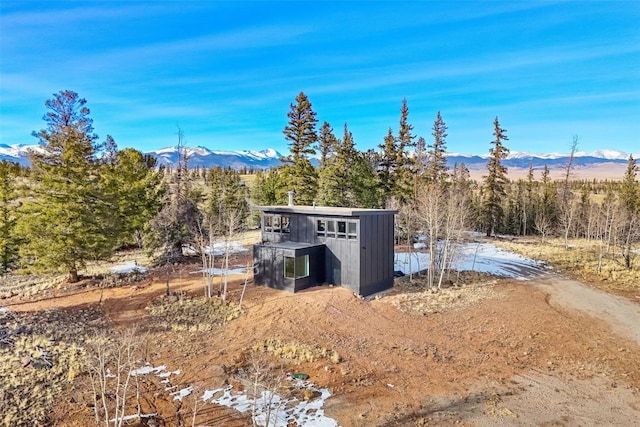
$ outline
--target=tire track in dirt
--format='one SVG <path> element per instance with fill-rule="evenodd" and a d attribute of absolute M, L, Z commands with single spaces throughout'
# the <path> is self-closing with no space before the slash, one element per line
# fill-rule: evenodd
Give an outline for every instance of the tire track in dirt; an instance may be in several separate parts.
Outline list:
<path fill-rule="evenodd" d="M 615 333 L 633 341 L 640 346 L 640 305 L 625 298 L 593 289 L 579 282 L 554 273 L 544 275 L 533 278 L 527 283 L 545 292 L 546 300 L 550 307 L 555 309 L 562 308 L 577 309 L 607 322 Z"/>

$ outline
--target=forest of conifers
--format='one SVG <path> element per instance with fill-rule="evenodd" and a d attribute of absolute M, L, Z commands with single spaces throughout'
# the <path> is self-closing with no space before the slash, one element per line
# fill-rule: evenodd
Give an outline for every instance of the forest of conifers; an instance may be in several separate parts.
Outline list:
<path fill-rule="evenodd" d="M 85 100 L 72 91 L 62 91 L 46 102 L 45 128 L 33 135 L 39 139 L 41 150 L 30 152 L 30 168 L 0 161 L 0 273 L 17 272 L 65 271 L 73 282 L 88 261 L 109 259 L 117 250 L 135 245 L 144 249 L 159 263 L 174 261 L 182 256 L 184 246 L 201 250 L 216 239 L 227 238 L 248 227 L 257 225 L 251 215 L 250 205 L 285 204 L 287 191 L 295 191 L 295 204 L 397 209 L 397 241 L 411 243 L 418 234 L 426 235 L 431 244 L 459 240 L 461 230 L 477 230 L 492 236 L 499 234 L 553 236 L 594 240 L 604 255 L 616 256 L 630 269 L 640 235 L 640 190 L 636 161 L 630 156 L 625 174 L 615 181 L 572 180 L 570 160 L 562 180 L 552 180 L 546 167 L 538 178 L 531 168 L 526 179 L 510 180 L 502 162 L 508 154 L 506 131 L 495 117 L 486 173 L 481 182 L 473 181 L 463 163 L 449 169 L 446 162 L 447 125 L 438 111 L 429 139 L 414 135 L 406 99 L 402 102 L 397 132 L 391 126 L 376 150 L 359 151 L 346 122 L 340 138 L 326 121 L 320 125 L 309 99 L 302 91 L 291 105 L 283 133 L 291 153 L 281 159 L 283 165 L 267 171 L 259 171 L 250 179 L 229 168 L 191 169 L 180 128 L 178 132 L 179 163 L 174 167 L 158 167 L 154 158 L 130 148 L 120 150 L 111 136 L 99 143 Z"/>

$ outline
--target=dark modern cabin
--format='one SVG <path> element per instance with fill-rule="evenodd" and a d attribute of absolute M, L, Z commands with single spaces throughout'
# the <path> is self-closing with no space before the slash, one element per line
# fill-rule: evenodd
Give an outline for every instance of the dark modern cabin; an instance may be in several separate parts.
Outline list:
<path fill-rule="evenodd" d="M 392 287 L 394 276 L 394 214 L 398 212 L 393 210 L 302 206 L 257 206 L 253 208 L 262 212 L 261 224 L 262 230 L 261 243 L 254 245 L 254 280 L 256 284 L 295 292 L 313 286 L 325 283 L 343 286 L 364 297 Z"/>

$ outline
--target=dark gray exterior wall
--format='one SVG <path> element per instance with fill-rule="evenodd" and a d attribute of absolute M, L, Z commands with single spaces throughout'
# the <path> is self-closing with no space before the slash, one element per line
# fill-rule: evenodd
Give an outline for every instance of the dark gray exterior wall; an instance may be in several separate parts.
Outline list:
<path fill-rule="evenodd" d="M 325 247 L 316 245 L 294 248 L 280 245 L 258 244 L 254 246 L 254 282 L 259 285 L 265 285 L 277 289 L 285 290 L 296 292 L 306 288 L 320 284 L 324 282 L 324 263 Z M 284 277 L 284 257 L 299 257 L 299 256 L 309 255 L 309 274 L 307 277 L 296 279 Z"/>
<path fill-rule="evenodd" d="M 346 287 L 358 294 L 365 296 L 392 287 L 394 277 L 393 273 L 394 253 L 393 243 L 394 215 L 395 211 L 383 210 L 368 211 L 368 210 L 355 211 L 346 215 L 337 215 L 333 212 L 295 212 L 295 208 L 275 208 L 271 210 L 264 206 L 263 214 L 277 214 L 290 216 L 290 233 L 275 233 L 265 232 L 263 223 L 263 244 L 254 246 L 255 282 L 279 289 L 296 290 L 326 282 Z M 276 242 L 288 242 L 304 243 L 322 248 L 323 254 L 319 249 L 310 254 L 310 264 L 321 269 L 323 273 L 314 272 L 304 284 L 291 284 L 284 278 L 283 263 L 283 251 L 270 245 Z M 317 223 L 319 219 L 353 222 L 357 223 L 357 239 L 317 236 Z"/>

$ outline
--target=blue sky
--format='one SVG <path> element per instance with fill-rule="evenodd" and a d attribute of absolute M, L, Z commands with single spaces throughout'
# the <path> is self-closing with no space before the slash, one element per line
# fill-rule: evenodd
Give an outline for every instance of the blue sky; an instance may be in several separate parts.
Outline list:
<path fill-rule="evenodd" d="M 513 151 L 569 152 L 573 135 L 579 135 L 579 150 L 588 152 L 605 148 L 640 154 L 640 2 L 444 1 L 398 2 L 368 1 L 336 2 L 105 1 L 1 1 L 0 6 L 0 144 L 37 144 L 30 132 L 43 128 L 44 102 L 61 89 L 72 89 L 88 100 L 95 129 L 102 140 L 110 133 L 121 148 L 132 147 L 147 151 L 176 144 L 178 124 L 184 133 L 187 145 L 229 150 L 274 148 L 285 153 L 288 147 L 282 132 L 290 105 L 301 90 L 307 94 L 320 122 L 329 121 L 340 138 L 346 121 L 360 150 L 380 145 L 390 126 L 397 132 L 401 100 L 406 97 L 414 132 L 430 142 L 432 124 L 439 110 L 448 127 L 447 149 L 452 152 L 486 154 L 492 139 L 492 120 L 498 116 L 510 139 L 505 145 Z"/>

